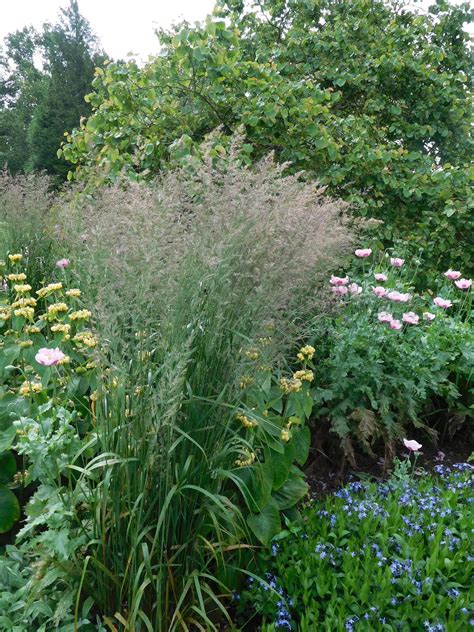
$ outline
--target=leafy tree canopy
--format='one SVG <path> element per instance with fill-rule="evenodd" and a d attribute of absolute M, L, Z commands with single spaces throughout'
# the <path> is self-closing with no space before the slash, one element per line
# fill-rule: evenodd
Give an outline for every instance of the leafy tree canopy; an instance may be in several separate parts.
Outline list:
<path fill-rule="evenodd" d="M 433 261 L 444 258 L 470 266 L 469 236 L 474 226 L 469 207 L 469 159 L 472 149 L 468 38 L 463 26 L 470 18 L 468 5 L 454 6 L 443 0 L 437 0 L 426 14 L 418 14 L 398 0 L 262 0 L 244 3 L 240 0 L 220 0 L 213 15 L 200 27 L 183 23 L 169 33 L 160 32 L 161 53 L 142 69 L 135 62 L 107 64 L 96 71 L 93 93 L 87 97 L 94 113 L 67 138 L 61 154 L 78 167 L 77 176 L 89 177 L 90 169 L 98 166 L 112 179 L 121 171 L 133 178 L 149 177 L 175 160 L 189 160 L 205 137 L 216 126 L 222 127 L 222 142 L 215 151 L 224 151 L 226 138 L 241 125 L 245 131 L 248 156 L 253 160 L 273 150 L 280 161 L 290 161 L 294 170 L 303 170 L 328 186 L 330 191 L 350 201 L 357 213 L 385 220 L 384 237 L 389 240 L 400 233 L 432 250 Z"/>

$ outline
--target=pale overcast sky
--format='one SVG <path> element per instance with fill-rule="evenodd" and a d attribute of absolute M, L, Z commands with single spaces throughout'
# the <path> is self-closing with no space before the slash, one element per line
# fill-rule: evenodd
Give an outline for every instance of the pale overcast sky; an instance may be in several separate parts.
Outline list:
<path fill-rule="evenodd" d="M 150 54 L 156 53 L 158 49 L 154 28 L 159 27 L 166 27 L 183 18 L 191 22 L 203 20 L 214 8 L 214 0 L 79 0 L 80 11 L 89 21 L 94 31 L 99 38 L 105 51 L 113 58 L 124 57 L 131 51 L 143 60 Z M 39 29 L 45 21 L 56 21 L 59 9 L 68 5 L 68 0 L 0 0 L 0 43 L 8 33 L 32 24 Z M 424 9 L 435 1 L 433 0 L 413 0 L 407 3 Z"/>

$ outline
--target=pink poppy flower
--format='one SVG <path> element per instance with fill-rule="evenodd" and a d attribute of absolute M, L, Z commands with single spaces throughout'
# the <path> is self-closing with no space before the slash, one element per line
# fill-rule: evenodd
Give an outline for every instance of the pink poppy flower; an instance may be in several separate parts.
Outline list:
<path fill-rule="evenodd" d="M 379 322 L 385 323 L 389 323 L 393 320 L 393 316 L 389 312 L 383 311 L 378 314 L 378 318 Z"/>
<path fill-rule="evenodd" d="M 404 265 L 405 261 L 406 260 L 399 258 L 393 257 L 391 258 L 390 259 L 390 264 L 394 267 L 401 267 Z"/>
<path fill-rule="evenodd" d="M 460 278 L 461 276 L 461 272 L 450 269 L 448 269 L 444 274 L 445 277 L 451 280 L 455 280 Z"/>
<path fill-rule="evenodd" d="M 427 321 L 431 321 L 435 319 L 435 314 L 434 314 L 430 312 L 424 312 L 422 316 L 423 316 L 423 319 Z"/>
<path fill-rule="evenodd" d="M 384 287 L 380 286 L 375 286 L 377 287 L 372 287 L 372 290 L 375 295 L 380 298 L 385 296 L 387 292 L 387 291 Z"/>
<path fill-rule="evenodd" d="M 386 294 L 386 297 L 391 300 L 395 302 L 407 302 L 411 299 L 411 295 L 407 293 L 401 293 L 397 291 L 391 291 Z"/>
<path fill-rule="evenodd" d="M 472 280 L 470 279 L 465 279 L 463 278 L 455 281 L 455 284 L 458 289 L 465 290 L 470 288 L 472 284 Z"/>
<path fill-rule="evenodd" d="M 331 288 L 333 293 L 336 295 L 342 296 L 347 294 L 348 292 L 348 288 L 345 286 L 335 286 Z"/>
<path fill-rule="evenodd" d="M 369 257 L 372 253 L 372 249 L 368 248 L 364 249 L 356 249 L 355 251 L 355 255 L 358 257 L 362 258 Z"/>
<path fill-rule="evenodd" d="M 349 286 L 349 290 L 351 294 L 356 295 L 361 294 L 362 292 L 362 287 L 355 283 L 351 283 Z"/>
<path fill-rule="evenodd" d="M 408 450 L 416 452 L 420 450 L 422 448 L 422 444 L 420 444 L 415 440 L 408 440 L 404 438 L 403 442 L 405 446 Z"/>
<path fill-rule="evenodd" d="M 330 284 L 334 286 L 343 286 L 348 284 L 349 279 L 347 276 L 343 278 L 332 275 L 330 279 Z"/>
<path fill-rule="evenodd" d="M 58 260 L 56 263 L 56 267 L 63 269 L 64 269 L 69 266 L 70 262 L 70 260 L 69 260 L 65 258 Z"/>
<path fill-rule="evenodd" d="M 437 296 L 439 297 L 435 297 L 433 301 L 435 305 L 444 309 L 446 309 L 452 306 L 452 302 L 448 299 L 442 299 L 444 298 Z"/>
<path fill-rule="evenodd" d="M 47 348 L 41 348 L 35 356 L 35 360 L 40 364 L 44 366 L 50 366 L 58 364 L 66 355 L 58 348 L 51 349 Z"/>
<path fill-rule="evenodd" d="M 408 312 L 403 314 L 402 318 L 403 322 L 414 325 L 417 325 L 419 322 L 419 316 L 413 312 Z"/>
<path fill-rule="evenodd" d="M 402 327 L 402 322 L 401 324 L 400 320 L 394 319 L 392 319 L 389 324 L 390 328 L 394 330 L 400 330 Z"/>
<path fill-rule="evenodd" d="M 384 282 L 388 280 L 388 276 L 386 274 L 382 273 L 377 273 L 373 275 L 377 282 Z"/>

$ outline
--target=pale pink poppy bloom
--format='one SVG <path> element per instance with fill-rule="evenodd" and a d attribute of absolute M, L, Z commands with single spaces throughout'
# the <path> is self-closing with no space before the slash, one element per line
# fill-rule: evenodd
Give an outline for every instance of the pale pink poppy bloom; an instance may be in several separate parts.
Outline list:
<path fill-rule="evenodd" d="M 435 297 L 433 301 L 435 305 L 444 309 L 446 309 L 452 306 L 452 302 L 448 299 L 442 299 L 444 298 L 437 296 L 439 297 Z"/>
<path fill-rule="evenodd" d="M 382 273 L 377 273 L 373 275 L 378 282 L 384 282 L 388 280 L 388 276 L 386 274 Z"/>
<path fill-rule="evenodd" d="M 334 286 L 342 286 L 347 285 L 348 281 L 349 283 L 349 279 L 347 276 L 343 278 L 332 275 L 330 279 L 330 284 Z"/>
<path fill-rule="evenodd" d="M 383 311 L 378 314 L 378 320 L 383 323 L 389 323 L 393 320 L 393 316 L 389 312 Z"/>
<path fill-rule="evenodd" d="M 431 321 L 435 319 L 435 314 L 434 314 L 430 312 L 424 312 L 423 315 L 423 319 L 427 321 Z"/>
<path fill-rule="evenodd" d="M 65 258 L 58 260 L 56 263 L 56 267 L 63 269 L 64 269 L 69 266 L 70 262 L 70 260 L 69 260 Z"/>
<path fill-rule="evenodd" d="M 362 287 L 355 283 L 351 283 L 349 286 L 349 290 L 351 294 L 356 295 L 361 294 L 362 292 Z"/>
<path fill-rule="evenodd" d="M 403 314 L 402 318 L 403 322 L 414 325 L 417 325 L 419 322 L 419 316 L 413 312 L 408 312 Z"/>
<path fill-rule="evenodd" d="M 390 259 L 390 264 L 394 267 L 401 267 L 404 265 L 405 261 L 406 260 L 399 258 L 393 257 L 391 258 Z"/>
<path fill-rule="evenodd" d="M 395 291 L 388 292 L 386 295 L 387 298 L 395 302 L 407 302 L 411 299 L 411 295 L 407 293 L 401 293 L 397 291 L 393 290 Z"/>
<path fill-rule="evenodd" d="M 392 319 L 389 324 L 390 328 L 394 330 L 400 330 L 402 327 L 402 322 L 401 324 L 400 320 L 394 319 Z"/>
<path fill-rule="evenodd" d="M 50 366 L 58 364 L 66 355 L 58 348 L 48 349 L 50 348 L 41 348 L 35 356 L 35 360 L 40 364 L 44 366 Z"/>
<path fill-rule="evenodd" d="M 406 448 L 411 451 L 415 452 L 419 451 L 422 447 L 422 444 L 420 444 L 415 440 L 408 440 L 404 438 L 403 442 Z"/>
<path fill-rule="evenodd" d="M 387 292 L 387 291 L 384 287 L 380 286 L 376 286 L 378 287 L 372 287 L 373 292 L 378 298 L 384 297 Z"/>
<path fill-rule="evenodd" d="M 458 289 L 465 290 L 470 288 L 472 284 L 472 280 L 470 279 L 465 279 L 463 278 L 455 281 L 455 284 Z"/>
<path fill-rule="evenodd" d="M 347 294 L 348 292 L 348 288 L 345 286 L 335 286 L 331 288 L 333 293 L 336 295 L 342 296 Z"/>
<path fill-rule="evenodd" d="M 444 274 L 445 277 L 451 280 L 455 280 L 460 278 L 461 276 L 461 272 L 450 269 L 448 269 Z"/>
<path fill-rule="evenodd" d="M 364 249 L 356 249 L 355 251 L 355 255 L 358 257 L 362 258 L 369 257 L 372 253 L 372 249 L 368 248 Z"/>

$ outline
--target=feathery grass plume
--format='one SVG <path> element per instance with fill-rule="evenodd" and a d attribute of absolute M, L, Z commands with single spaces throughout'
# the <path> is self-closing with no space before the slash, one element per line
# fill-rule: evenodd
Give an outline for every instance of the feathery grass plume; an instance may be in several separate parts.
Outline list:
<path fill-rule="evenodd" d="M 201 166 L 191 174 L 182 168 L 167 174 L 151 185 L 122 181 L 74 204 L 64 205 L 58 215 L 59 228 L 71 245 L 70 253 L 86 301 L 94 300 L 101 340 L 105 340 L 108 368 L 96 405 L 97 436 L 104 462 L 110 462 L 105 474 L 96 479 L 98 470 L 91 469 L 93 485 L 89 500 L 95 538 L 89 548 L 89 561 L 83 587 L 114 625 L 126 624 L 129 629 L 163 631 L 190 628 L 198 622 L 202 629 L 215 629 L 216 616 L 229 618 L 222 599 L 229 595 L 238 568 L 249 553 L 244 544 L 250 540 L 238 505 L 244 501 L 230 482 L 236 459 L 247 447 L 232 423 L 241 395 L 238 386 L 242 346 L 262 335 L 265 322 L 270 318 L 280 322 L 282 332 L 301 306 L 301 296 L 309 297 L 307 309 L 324 308 L 324 302 L 310 292 L 353 243 L 341 203 L 324 198 L 322 190 L 282 171 L 269 157 L 252 169 L 242 166 L 232 151 L 225 162 L 215 163 L 205 152 Z"/>

